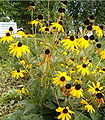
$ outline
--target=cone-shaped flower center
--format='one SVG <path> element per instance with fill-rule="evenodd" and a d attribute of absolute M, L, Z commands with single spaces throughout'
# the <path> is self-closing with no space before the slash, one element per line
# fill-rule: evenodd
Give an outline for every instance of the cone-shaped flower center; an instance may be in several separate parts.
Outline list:
<path fill-rule="evenodd" d="M 22 43 L 20 41 L 18 44 L 18 47 L 21 47 L 22 45 Z"/>
<path fill-rule="evenodd" d="M 94 16 L 92 14 L 89 18 L 89 19 L 94 20 Z"/>
<path fill-rule="evenodd" d="M 103 97 L 102 93 L 97 93 L 96 95 L 98 99 L 101 99 Z"/>
<path fill-rule="evenodd" d="M 81 86 L 82 85 L 78 84 L 76 86 L 75 84 L 75 89 L 78 90 L 80 90 Z"/>
<path fill-rule="evenodd" d="M 62 25 L 62 21 L 57 22 L 61 25 Z"/>
<path fill-rule="evenodd" d="M 6 33 L 6 36 L 10 36 L 10 33 Z"/>
<path fill-rule="evenodd" d="M 49 31 L 49 28 L 45 28 L 45 31 Z"/>
<path fill-rule="evenodd" d="M 18 74 L 20 71 L 21 70 L 17 70 Z"/>
<path fill-rule="evenodd" d="M 90 21 L 88 19 L 84 21 L 85 26 L 86 25 L 89 25 Z"/>
<path fill-rule="evenodd" d="M 101 44 L 99 43 L 100 44 L 96 44 L 97 48 L 101 48 Z"/>
<path fill-rule="evenodd" d="M 95 39 L 94 35 L 91 35 L 90 38 L 90 40 L 94 40 Z"/>
<path fill-rule="evenodd" d="M 65 81 L 65 77 L 63 75 L 60 79 L 61 81 Z"/>
<path fill-rule="evenodd" d="M 82 67 L 85 68 L 88 66 L 85 64 L 83 64 Z"/>
<path fill-rule="evenodd" d="M 63 113 L 68 113 L 68 110 L 67 109 L 63 109 Z"/>
<path fill-rule="evenodd" d="M 50 52 L 50 50 L 48 49 L 47 50 L 46 48 L 45 53 L 47 56 Z"/>
<path fill-rule="evenodd" d="M 38 19 L 41 20 L 43 19 L 43 15 L 38 15 Z"/>
<path fill-rule="evenodd" d="M 100 91 L 99 88 L 94 89 L 97 91 Z"/>
<path fill-rule="evenodd" d="M 92 25 L 88 25 L 90 26 L 87 26 L 87 30 L 91 31 L 92 29 Z"/>
<path fill-rule="evenodd" d="M 101 26 L 103 25 L 99 26 L 103 31 L 103 26 Z"/>
<path fill-rule="evenodd" d="M 70 89 L 71 88 L 71 84 L 66 84 L 66 87 L 65 85 L 66 89 Z"/>
<path fill-rule="evenodd" d="M 11 27 L 10 26 L 9 31 L 13 31 L 13 28 Z"/>
<path fill-rule="evenodd" d="M 84 36 L 84 39 L 87 40 L 88 40 L 88 36 Z"/>
<path fill-rule="evenodd" d="M 105 68 L 101 69 L 104 71 L 105 71 Z"/>
<path fill-rule="evenodd" d="M 74 36 L 70 36 L 70 40 L 73 41 L 74 41 Z"/>

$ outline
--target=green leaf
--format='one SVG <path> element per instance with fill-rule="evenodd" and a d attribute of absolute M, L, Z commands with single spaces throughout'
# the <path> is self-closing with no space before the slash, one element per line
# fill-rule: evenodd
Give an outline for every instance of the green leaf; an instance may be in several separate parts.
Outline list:
<path fill-rule="evenodd" d="M 103 117 L 100 113 L 96 112 L 97 113 L 89 113 L 92 119 L 93 120 L 104 120 Z"/>
<path fill-rule="evenodd" d="M 81 112 L 75 111 L 74 117 L 76 118 L 73 120 L 92 120 L 86 116 Z"/>
<path fill-rule="evenodd" d="M 27 115 L 24 115 L 22 119 L 23 120 L 43 120 L 42 116 L 41 116 L 37 114 L 31 114 Z"/>

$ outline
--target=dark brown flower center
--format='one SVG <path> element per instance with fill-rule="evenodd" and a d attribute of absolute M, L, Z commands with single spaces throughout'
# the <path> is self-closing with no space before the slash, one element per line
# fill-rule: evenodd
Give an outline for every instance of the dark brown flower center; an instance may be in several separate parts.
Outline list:
<path fill-rule="evenodd" d="M 65 85 L 66 89 L 70 89 L 71 88 L 71 84 L 66 84 L 66 87 Z"/>
<path fill-rule="evenodd" d="M 70 36 L 70 40 L 73 41 L 74 41 L 74 36 Z"/>
<path fill-rule="evenodd" d="M 89 19 L 85 20 L 84 23 L 85 25 L 89 25 L 90 23 Z"/>
<path fill-rule="evenodd" d="M 38 15 L 38 19 L 41 20 L 43 19 L 43 15 Z"/>
<path fill-rule="evenodd" d="M 82 67 L 85 68 L 88 66 L 85 64 L 83 64 Z"/>
<path fill-rule="evenodd" d="M 92 29 L 92 25 L 88 25 L 90 26 L 87 26 L 87 30 L 91 31 Z"/>
<path fill-rule="evenodd" d="M 94 89 L 97 91 L 100 91 L 99 88 Z"/>
<path fill-rule="evenodd" d="M 100 40 L 96 39 L 95 38 L 95 42 L 98 42 Z"/>
<path fill-rule="evenodd" d="M 97 48 L 101 48 L 101 44 L 99 43 L 97 44 L 96 45 Z"/>
<path fill-rule="evenodd" d="M 103 31 L 103 26 L 101 26 L 103 25 L 99 26 Z"/>
<path fill-rule="evenodd" d="M 62 21 L 57 22 L 61 25 L 62 25 Z"/>
<path fill-rule="evenodd" d="M 9 31 L 13 31 L 13 28 L 11 27 L 10 26 Z"/>
<path fill-rule="evenodd" d="M 105 71 L 105 68 L 101 69 L 104 71 Z"/>
<path fill-rule="evenodd" d="M 88 36 L 84 36 L 84 39 L 87 40 L 88 40 Z"/>
<path fill-rule="evenodd" d="M 66 113 L 64 114 L 68 113 L 68 111 L 65 107 L 65 109 L 63 109 L 63 113 Z"/>
<path fill-rule="evenodd" d="M 90 40 L 94 40 L 95 39 L 94 35 L 91 35 L 90 38 Z"/>
<path fill-rule="evenodd" d="M 20 41 L 17 46 L 20 47 L 22 46 L 22 43 Z"/>
<path fill-rule="evenodd" d="M 10 33 L 6 33 L 6 36 L 10 36 Z"/>
<path fill-rule="evenodd" d="M 65 81 L 65 77 L 63 75 L 60 79 L 61 81 Z"/>
<path fill-rule="evenodd" d="M 18 74 L 20 71 L 21 70 L 17 70 Z"/>
<path fill-rule="evenodd" d="M 50 50 L 48 49 L 47 50 L 46 48 L 45 53 L 47 56 L 50 52 Z"/>
<path fill-rule="evenodd" d="M 97 93 L 96 96 L 98 99 L 104 98 L 103 97 L 102 93 Z"/>
<path fill-rule="evenodd" d="M 78 84 L 76 86 L 75 84 L 75 89 L 78 90 L 80 90 L 81 86 L 82 85 Z"/>
<path fill-rule="evenodd" d="M 45 28 L 45 31 L 49 31 L 49 28 Z"/>

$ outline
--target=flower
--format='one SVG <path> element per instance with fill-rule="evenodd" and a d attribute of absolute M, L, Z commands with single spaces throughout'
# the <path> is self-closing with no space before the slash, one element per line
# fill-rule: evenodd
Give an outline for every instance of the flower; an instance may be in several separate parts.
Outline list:
<path fill-rule="evenodd" d="M 83 95 L 82 91 L 83 91 L 80 84 L 77 84 L 73 87 L 71 87 L 71 95 L 72 95 L 78 98 L 83 97 Z"/>
<path fill-rule="evenodd" d="M 60 114 L 57 118 L 57 119 L 66 120 L 70 120 L 71 118 L 70 114 L 74 114 L 74 112 L 70 110 L 68 106 L 64 108 L 60 107 L 59 107 L 55 110 L 58 112 L 60 112 Z"/>
<path fill-rule="evenodd" d="M 31 69 L 32 68 L 32 64 L 28 64 L 27 66 L 26 64 L 26 68 L 30 68 Z"/>
<path fill-rule="evenodd" d="M 87 67 L 93 67 L 92 62 L 93 61 L 87 58 L 88 57 L 83 57 L 83 62 L 89 66 Z"/>
<path fill-rule="evenodd" d="M 100 87 L 100 82 L 97 82 L 95 86 L 95 83 L 93 81 L 92 84 L 94 86 L 88 85 L 89 86 L 88 91 L 88 92 L 92 92 L 92 94 L 96 94 L 100 92 L 101 89 L 102 91 L 103 87 Z"/>
<path fill-rule="evenodd" d="M 23 53 L 27 54 L 25 53 L 30 53 L 29 47 L 25 45 L 22 45 L 22 43 L 18 41 L 19 42 L 13 43 L 10 45 L 9 46 L 10 53 L 12 53 L 14 57 L 16 54 L 17 58 L 21 57 Z"/>
<path fill-rule="evenodd" d="M 104 50 L 100 52 L 101 58 L 101 59 L 105 59 L 105 48 Z"/>
<path fill-rule="evenodd" d="M 59 22 L 55 22 L 51 23 L 53 25 L 50 27 L 55 28 L 56 28 L 58 32 L 61 32 L 59 31 L 64 32 L 64 30 L 62 26 L 62 22 L 60 20 Z"/>
<path fill-rule="evenodd" d="M 20 60 L 19 63 L 20 64 L 24 65 L 25 64 L 25 60 Z"/>
<path fill-rule="evenodd" d="M 49 27 L 45 26 L 42 27 L 38 30 L 43 32 L 47 31 L 50 31 Z"/>
<path fill-rule="evenodd" d="M 101 68 L 99 71 L 99 72 L 104 73 L 105 73 L 105 68 Z"/>
<path fill-rule="evenodd" d="M 20 76 L 21 78 L 24 77 L 24 74 L 22 74 L 27 72 L 24 70 L 16 70 L 11 72 L 12 73 L 12 77 L 18 79 Z"/>
<path fill-rule="evenodd" d="M 7 41 L 9 43 L 14 40 L 13 37 L 14 36 L 9 33 L 6 33 L 6 35 L 0 39 L 0 43 L 1 42 L 5 43 Z"/>
<path fill-rule="evenodd" d="M 65 86 L 61 88 L 61 92 L 62 90 L 63 95 L 68 96 L 70 95 L 71 89 L 71 84 L 66 84 Z"/>
<path fill-rule="evenodd" d="M 80 48 L 84 48 L 85 49 L 89 47 L 89 45 L 88 36 L 85 36 L 80 38 L 79 37 L 78 41 Z"/>
<path fill-rule="evenodd" d="M 60 86 L 60 87 L 66 85 L 66 81 L 70 81 L 71 79 L 71 77 L 66 75 L 68 74 L 66 72 L 62 72 L 58 71 L 58 75 L 57 73 L 55 78 L 52 79 L 54 80 L 53 83 Z"/>
<path fill-rule="evenodd" d="M 101 93 L 97 93 L 96 95 L 96 99 L 95 100 L 99 103 L 98 107 L 100 107 L 100 105 L 104 103 L 103 96 L 103 94 Z"/>
<path fill-rule="evenodd" d="M 16 92 L 21 93 L 25 93 L 25 88 L 24 87 L 17 90 L 16 91 Z"/>
<path fill-rule="evenodd" d="M 102 37 L 103 36 L 103 32 L 100 26 L 97 26 L 93 25 L 92 27 L 93 31 L 94 29 L 98 37 Z"/>
<path fill-rule="evenodd" d="M 65 44 L 62 45 L 67 47 L 65 48 L 68 49 L 72 49 L 70 50 L 74 51 L 76 47 L 77 49 L 79 45 L 77 42 L 77 38 L 76 40 L 74 36 L 70 36 L 68 39 L 68 37 L 60 42 Z"/>
<path fill-rule="evenodd" d="M 85 76 L 86 74 L 89 75 L 89 73 L 88 66 L 85 64 L 81 65 L 77 65 L 78 72 L 81 72 L 81 75 Z"/>
<path fill-rule="evenodd" d="M 19 30 L 17 33 L 17 35 L 19 35 L 23 37 L 25 36 L 25 34 L 23 30 Z"/>
<path fill-rule="evenodd" d="M 40 25 L 38 26 L 42 26 L 42 23 L 39 21 L 34 20 L 28 23 L 33 25 L 34 23 L 35 26 Z"/>
<path fill-rule="evenodd" d="M 93 105 L 91 105 L 86 101 L 82 99 L 80 102 L 80 103 L 85 104 L 85 109 L 86 107 L 87 111 L 92 113 L 96 111 L 94 109 L 92 106 Z"/>

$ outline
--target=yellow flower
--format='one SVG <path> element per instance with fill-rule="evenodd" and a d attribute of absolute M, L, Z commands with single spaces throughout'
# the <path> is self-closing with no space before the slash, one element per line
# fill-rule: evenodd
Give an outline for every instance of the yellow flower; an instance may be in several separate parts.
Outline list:
<path fill-rule="evenodd" d="M 88 91 L 88 92 L 92 92 L 92 94 L 96 94 L 100 92 L 101 89 L 102 91 L 103 87 L 100 87 L 100 82 L 97 82 L 95 86 L 94 82 L 92 82 L 92 85 L 94 86 L 88 85 L 89 86 Z"/>
<path fill-rule="evenodd" d="M 86 74 L 89 75 L 89 71 L 87 65 L 85 64 L 81 65 L 77 65 L 78 72 L 81 72 L 81 75 L 85 76 Z"/>
<path fill-rule="evenodd" d="M 34 20 L 28 23 L 33 24 L 36 26 L 38 25 L 42 26 L 42 23 L 39 21 Z"/>
<path fill-rule="evenodd" d="M 43 32 L 47 31 L 50 31 L 49 27 L 45 26 L 42 27 L 38 30 Z"/>
<path fill-rule="evenodd" d="M 27 66 L 26 64 L 26 68 L 32 68 L 32 64 L 28 64 Z"/>
<path fill-rule="evenodd" d="M 102 68 L 98 71 L 101 73 L 105 73 L 105 68 Z"/>
<path fill-rule="evenodd" d="M 71 118 L 70 114 L 74 114 L 74 112 L 70 110 L 68 106 L 64 108 L 60 107 L 59 107 L 55 110 L 58 112 L 60 112 L 60 114 L 57 118 L 57 119 L 66 120 L 70 120 Z"/>
<path fill-rule="evenodd" d="M 20 30 L 16 33 L 19 35 L 23 37 L 25 36 L 25 34 L 23 30 Z"/>
<path fill-rule="evenodd" d="M 81 92 L 83 91 L 80 84 L 78 84 L 73 87 L 71 87 L 71 95 L 72 95 L 78 98 L 83 97 L 83 93 Z"/>
<path fill-rule="evenodd" d="M 25 93 L 25 88 L 21 88 L 17 90 L 16 91 L 16 92 L 21 93 Z"/>
<path fill-rule="evenodd" d="M 101 28 L 101 26 L 97 26 L 93 25 L 92 27 L 93 31 L 94 29 L 98 37 L 102 37 L 103 36 L 103 32 Z"/>
<path fill-rule="evenodd" d="M 79 37 L 78 41 L 80 48 L 84 48 L 85 49 L 89 47 L 89 45 L 88 36 L 85 36 L 80 38 Z"/>
<path fill-rule="evenodd" d="M 82 99 L 81 102 L 83 104 L 85 104 L 85 108 L 87 109 L 87 112 L 91 112 L 91 113 L 95 112 L 94 108 L 91 106 L 93 105 L 91 105 L 86 101 Z"/>
<path fill-rule="evenodd" d="M 13 43 L 10 45 L 9 46 L 10 53 L 12 53 L 14 57 L 16 54 L 17 58 L 21 57 L 23 53 L 26 54 L 26 53 L 30 53 L 29 47 L 25 45 L 22 45 L 22 43 L 18 41 L 19 42 Z"/>
<path fill-rule="evenodd" d="M 12 77 L 18 79 L 20 76 L 21 78 L 24 77 L 24 74 L 22 74 L 27 72 L 24 70 L 16 70 L 11 72 L 12 73 Z"/>
<path fill-rule="evenodd" d="M 104 50 L 100 52 L 101 58 L 101 59 L 105 59 L 105 48 Z"/>
<path fill-rule="evenodd" d="M 66 81 L 70 81 L 71 79 L 71 77 L 66 75 L 68 74 L 66 72 L 62 72 L 58 71 L 58 75 L 57 73 L 55 78 L 52 79 L 54 80 L 53 83 L 60 86 L 60 87 L 66 85 Z"/>
<path fill-rule="evenodd" d="M 9 33 L 6 33 L 6 36 L 5 36 L 0 39 L 0 43 L 1 42 L 5 43 L 7 41 L 9 43 L 14 40 L 12 36 L 14 36 Z"/>
<path fill-rule="evenodd" d="M 62 22 L 60 20 L 59 22 L 55 23 L 57 22 L 50 23 L 53 25 L 50 27 L 55 28 L 56 28 L 58 32 L 61 32 L 59 31 L 64 32 L 63 25 L 62 27 Z"/>
<path fill-rule="evenodd" d="M 20 60 L 19 63 L 20 64 L 24 65 L 25 64 L 25 60 Z"/>
<path fill-rule="evenodd" d="M 89 58 L 84 57 L 83 60 L 84 63 L 88 65 L 88 67 L 93 67 L 92 62 L 92 60 L 87 59 Z"/>
<path fill-rule="evenodd" d="M 64 47 L 65 45 L 66 49 L 71 49 L 73 52 L 75 49 L 76 48 L 77 49 L 79 45 L 77 42 L 77 39 L 74 38 L 74 36 L 70 36 L 70 38 L 67 38 L 61 41 L 61 44 L 62 42 Z"/>

